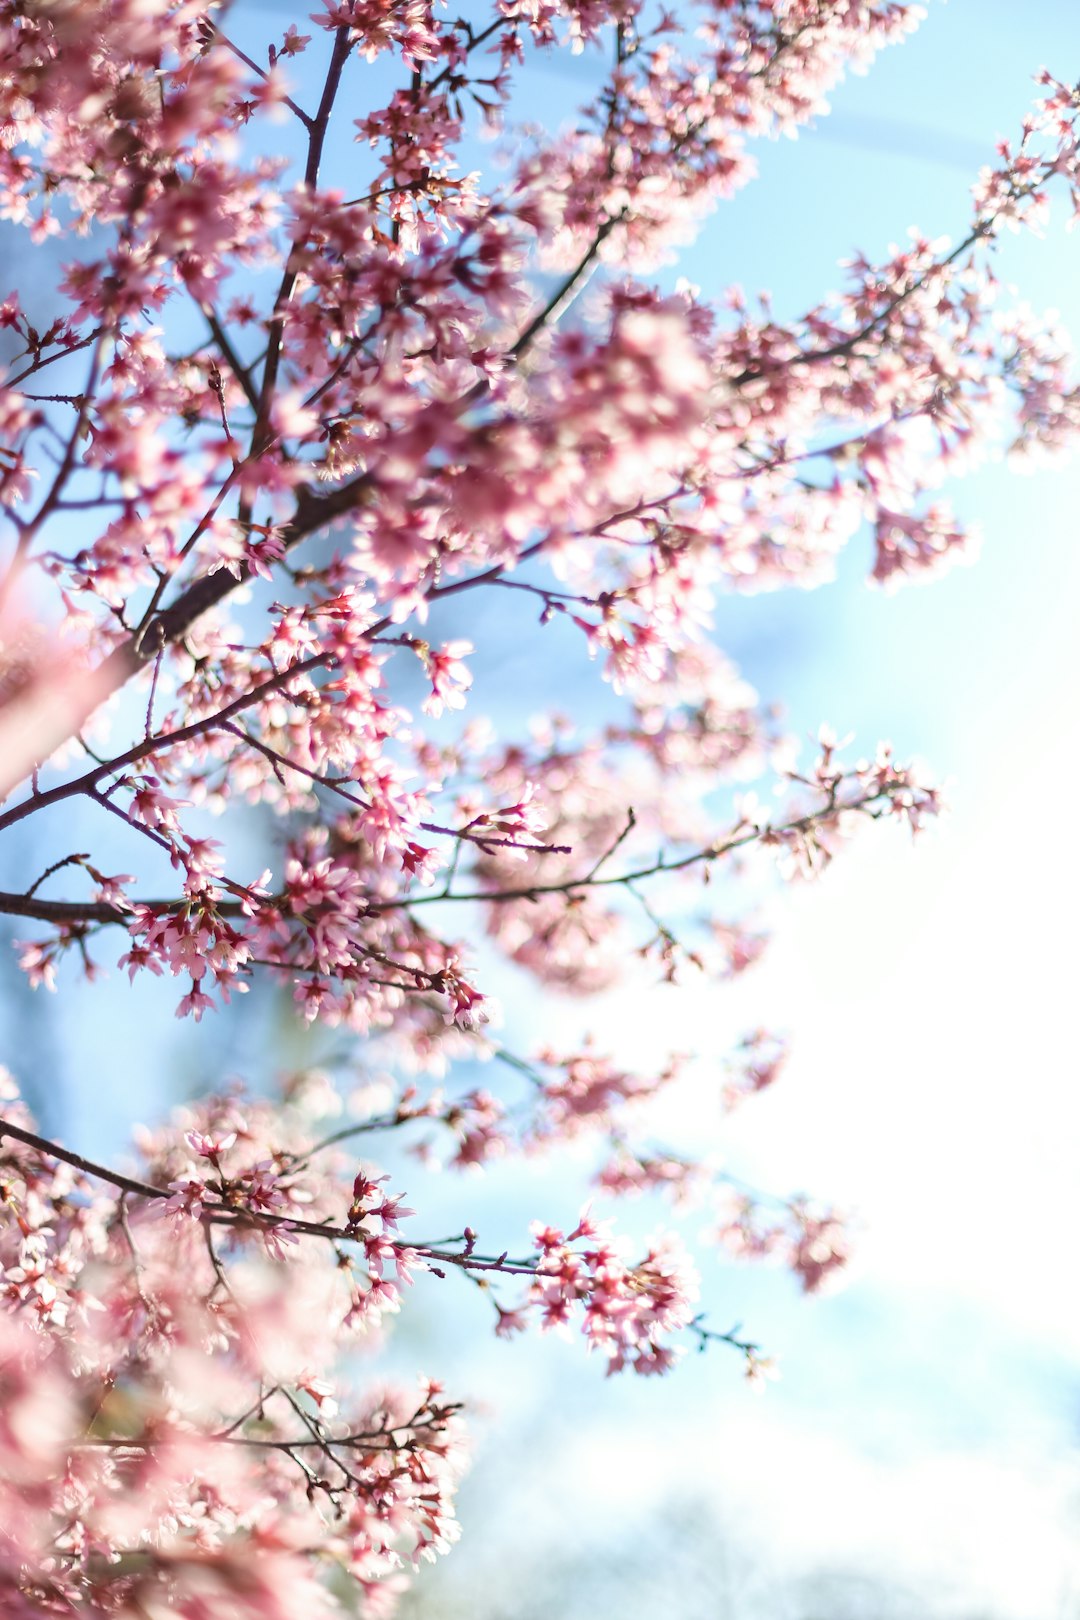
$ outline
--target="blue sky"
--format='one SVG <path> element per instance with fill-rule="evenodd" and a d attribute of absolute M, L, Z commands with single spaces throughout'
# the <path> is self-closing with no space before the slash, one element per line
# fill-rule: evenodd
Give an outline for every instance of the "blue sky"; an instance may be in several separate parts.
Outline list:
<path fill-rule="evenodd" d="M 429 1572 L 431 1611 L 451 1615 L 482 1582 L 481 1615 L 574 1614 L 582 1561 L 598 1573 L 601 1605 L 626 1616 L 807 1620 L 917 1613 L 925 1620 L 1073 1620 L 1080 1612 L 1080 1313 L 1076 1292 L 1078 1089 L 1069 1013 L 1076 999 L 1078 885 L 1071 815 L 1079 797 L 1076 464 L 1023 477 L 993 464 L 950 491 L 961 514 L 984 529 L 982 558 L 928 585 L 888 595 L 868 589 L 869 541 L 855 540 L 832 586 L 721 603 L 715 633 L 765 699 L 782 700 L 792 729 L 804 734 L 827 720 L 867 751 L 884 736 L 952 778 L 950 818 L 915 847 L 887 835 L 866 837 L 820 884 L 781 896 L 770 959 L 735 992 L 689 991 L 679 1004 L 609 1002 L 599 1013 L 610 1036 L 640 1051 L 666 1046 L 671 1024 L 705 1052 L 761 1019 L 787 1029 L 795 1051 L 783 1085 L 744 1113 L 723 1146 L 732 1169 L 779 1190 L 806 1188 L 859 1210 L 860 1255 L 846 1293 L 807 1304 L 781 1274 L 706 1267 L 716 1317 L 736 1316 L 783 1361 L 784 1377 L 762 1400 L 745 1393 L 733 1359 L 702 1357 L 662 1384 L 603 1383 L 599 1366 L 555 1340 L 508 1349 L 487 1339 L 483 1302 L 459 1295 L 453 1320 L 434 1293 L 402 1351 L 493 1409 L 465 1505 L 466 1536 L 444 1569 Z M 916 38 L 841 87 L 821 129 L 760 151 L 761 179 L 717 213 L 679 268 L 707 294 L 733 281 L 773 291 L 780 314 L 798 312 L 837 284 L 836 262 L 857 248 L 880 254 L 910 226 L 957 235 L 965 223 L 969 181 L 998 136 L 1015 134 L 1043 63 L 1066 79 L 1080 73 L 1075 4 L 1068 0 L 956 0 L 934 5 Z M 171 1024 L 176 989 L 142 980 L 131 993 L 115 972 L 103 989 L 74 986 L 35 1013 L 63 1016 L 50 1030 L 62 1127 L 72 1143 L 103 1151 L 180 1087 L 214 1084 L 224 1068 L 250 1069 L 254 1027 L 232 1036 L 224 1019 L 180 1031 Z M 1000 273 L 1080 333 L 1077 239 L 1055 226 L 1047 240 L 1005 239 Z M 425 1215 L 468 1203 L 475 1224 L 519 1227 L 563 1194 L 546 1167 L 424 1193 Z M 662 1596 L 629 1555 L 627 1547 L 682 1547 L 682 1583 Z M 570 1034 L 578 1013 L 537 1001 L 515 1011 L 526 1028 Z M 526 80 L 537 109 L 573 89 L 586 63 L 568 59 L 566 84 L 534 71 Z M 488 656 L 507 681 L 519 673 L 511 624 Z M 696 1539 L 656 1530 L 674 1513 L 701 1525 Z M 528 1590 L 549 1591 L 546 1609 L 528 1609 Z"/>

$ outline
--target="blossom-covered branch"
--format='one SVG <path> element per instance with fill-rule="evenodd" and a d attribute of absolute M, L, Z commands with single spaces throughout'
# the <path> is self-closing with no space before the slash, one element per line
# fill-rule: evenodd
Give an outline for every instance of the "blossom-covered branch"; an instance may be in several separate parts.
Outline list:
<path fill-rule="evenodd" d="M 955 241 L 923 238 L 845 265 L 840 290 L 787 322 L 734 287 L 669 291 L 654 274 L 754 172 L 750 145 L 818 117 L 838 80 L 911 32 L 921 8 L 898 0 L 709 0 L 686 20 L 638 0 L 505 0 L 468 21 L 416 0 L 335 0 L 278 31 L 200 0 L 0 0 L 0 210 L 36 251 L 62 238 L 60 261 L 0 295 L 0 708 L 0 912 L 33 923 L 18 950 L 31 985 L 59 989 L 112 937 L 138 997 L 147 973 L 178 980 L 179 1014 L 199 1019 L 260 979 L 292 998 L 299 1040 L 338 1030 L 341 1059 L 204 1099 L 138 1140 L 135 1170 L 110 1170 L 42 1136 L 8 1083 L 0 1141 L 0 1606 L 21 1617 L 80 1611 L 272 1620 L 351 1607 L 386 1614 L 411 1565 L 451 1543 L 462 1412 L 430 1379 L 416 1393 L 350 1384 L 352 1335 L 384 1331 L 415 1273 L 462 1281 L 504 1339 L 529 1326 L 579 1330 L 610 1371 L 664 1372 L 689 1344 L 734 1346 L 755 1382 L 769 1369 L 754 1339 L 706 1325 L 693 1259 L 670 1231 L 634 1247 L 598 1216 L 540 1216 L 512 1253 L 478 1243 L 465 1194 L 452 1239 L 410 1241 L 400 1194 L 354 1148 L 401 1139 L 416 1158 L 459 1170 L 590 1143 L 595 1196 L 706 1203 L 710 1233 L 729 1254 L 782 1261 L 811 1293 L 841 1272 L 849 1243 L 837 1212 L 804 1198 L 758 1196 L 696 1148 L 658 1145 L 650 1106 L 677 1095 L 695 1055 L 677 1052 L 643 1073 L 584 1034 L 539 1045 L 490 1035 L 504 964 L 578 1002 L 620 981 L 663 997 L 691 974 L 727 984 L 766 948 L 752 909 L 772 876 L 815 878 L 863 823 L 925 824 L 941 803 L 921 767 L 844 753 L 826 728 L 807 767 L 710 635 L 717 596 L 827 580 L 844 545 L 865 546 L 874 582 L 922 578 L 973 550 L 941 487 L 1002 443 L 1025 459 L 1074 442 L 1080 405 L 1065 338 L 998 288 L 992 258 L 1002 231 L 1039 226 L 1055 192 L 1078 210 L 1080 93 L 1043 72 L 1031 115 L 956 204 Z M 527 715 L 489 651 L 512 637 L 539 676 L 595 659 L 610 691 L 593 720 Z M 573 50 L 595 70 L 588 99 L 558 132 L 522 122 L 518 75 L 528 53 Z M 785 1042 L 761 1027 L 715 1065 L 715 1124 L 777 1081 Z M 475 167 L 473 137 L 484 128 L 515 135 L 507 169 Z"/>

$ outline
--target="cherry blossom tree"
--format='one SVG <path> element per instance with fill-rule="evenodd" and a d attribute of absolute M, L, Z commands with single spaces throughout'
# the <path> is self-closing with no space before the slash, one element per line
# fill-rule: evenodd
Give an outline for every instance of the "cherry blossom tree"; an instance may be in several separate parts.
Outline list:
<path fill-rule="evenodd" d="M 669 1230 L 637 1249 L 604 1217 L 544 1210 L 530 1232 L 477 1237 L 462 1183 L 460 1232 L 432 1242 L 374 1158 L 385 1138 L 456 1169 L 593 1141 L 597 1198 L 704 1199 L 721 1246 L 785 1261 L 812 1292 L 844 1265 L 846 1237 L 836 1212 L 798 1199 L 769 1205 L 648 1137 L 648 1103 L 679 1086 L 682 1058 L 634 1073 L 590 1040 L 519 1050 L 510 1017 L 497 1031 L 482 965 L 505 956 L 547 996 L 589 998 L 626 976 L 731 978 L 755 961 L 765 941 L 740 919 L 738 877 L 759 854 L 789 876 L 815 876 L 866 822 L 921 824 L 940 809 L 937 789 L 883 746 L 872 760 L 849 759 L 828 730 L 804 767 L 707 632 L 716 594 L 820 582 L 853 536 L 872 535 L 874 580 L 891 586 L 962 557 L 970 541 L 937 489 L 1006 438 L 1018 456 L 1064 448 L 1080 422 L 1064 339 L 998 294 L 992 255 L 1001 230 L 1039 227 L 1056 189 L 1077 209 L 1080 93 L 1043 72 L 1025 126 L 979 177 L 955 244 L 925 240 L 845 266 L 843 291 L 788 325 L 738 292 L 675 285 L 669 269 L 708 211 L 754 177 L 750 146 L 822 114 L 830 87 L 916 26 L 921 8 L 894 0 L 709 0 L 671 12 L 641 0 L 503 0 L 467 19 L 425 0 L 334 0 L 249 54 L 231 33 L 228 8 L 191 0 L 0 0 L 0 178 L 4 216 L 59 273 L 47 326 L 14 287 L 0 286 L 0 503 L 9 538 L 0 585 L 0 833 L 31 820 L 47 850 L 40 872 L 0 893 L 0 911 L 25 921 L 21 968 L 46 990 L 103 958 L 131 976 L 175 978 L 178 1015 L 202 1020 L 261 977 L 293 999 L 300 1020 L 343 1030 L 354 1069 L 373 1059 L 399 1078 L 381 1102 L 361 1088 L 346 1117 L 325 1072 L 211 1094 L 136 1139 L 131 1169 L 98 1164 L 40 1134 L 12 1079 L 3 1079 L 0 1370 L 0 1592 L 11 1616 L 86 1613 L 202 1620 L 389 1611 L 411 1567 L 453 1542 L 462 1409 L 440 1386 L 380 1388 L 349 1373 L 349 1347 L 382 1331 L 412 1286 L 483 1289 L 500 1336 L 546 1327 L 580 1332 L 608 1372 L 665 1373 L 687 1348 L 726 1341 L 756 1380 L 768 1369 L 755 1344 L 710 1322 L 690 1253 Z M 495 729 L 469 707 L 472 657 L 498 600 L 518 614 L 540 668 L 564 632 L 611 685 L 610 720 L 593 732 L 551 713 Z M 514 84 L 535 52 L 582 53 L 595 68 L 592 98 L 560 133 L 520 126 Z M 728 1110 L 775 1081 L 784 1045 L 760 1029 L 727 1058 L 719 1097 Z M 127 874 L 66 843 L 74 800 L 125 841 Z M 514 136 L 505 169 L 473 169 L 480 130 Z M 349 144 L 353 190 L 327 179 L 333 142 Z M 783 791 L 758 800 L 747 784 L 772 770 Z"/>

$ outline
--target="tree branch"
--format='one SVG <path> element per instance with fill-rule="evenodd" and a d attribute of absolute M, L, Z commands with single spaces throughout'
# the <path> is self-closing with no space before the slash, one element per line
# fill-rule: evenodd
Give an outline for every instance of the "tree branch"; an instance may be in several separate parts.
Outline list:
<path fill-rule="evenodd" d="M 277 1230 L 290 1234 L 313 1236 L 340 1242 L 364 1242 L 369 1234 L 363 1229 L 362 1218 L 353 1225 L 343 1226 L 209 1203 L 204 1203 L 200 1220 L 240 1229 Z M 103 1180 L 124 1192 L 152 1201 L 168 1200 L 172 1192 L 123 1175 L 0 1117 L 0 1143 L 8 1136 L 48 1156 L 68 1164 L 93 1178 Z M 507 1274 L 532 1276 L 536 1274 L 537 1260 L 510 1260 L 505 1253 L 498 1256 L 478 1256 L 468 1246 L 465 1252 L 454 1253 L 430 1244 L 412 1244 L 405 1241 L 388 1239 L 390 1246 L 401 1256 L 428 1259 L 469 1271 L 495 1271 Z"/>

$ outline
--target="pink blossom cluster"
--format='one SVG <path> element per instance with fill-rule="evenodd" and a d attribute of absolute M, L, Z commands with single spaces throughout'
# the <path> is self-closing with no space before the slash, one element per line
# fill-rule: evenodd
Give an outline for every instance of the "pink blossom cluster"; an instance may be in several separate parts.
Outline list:
<path fill-rule="evenodd" d="M 640 1258 L 586 1212 L 569 1234 L 535 1222 L 531 1256 L 482 1255 L 472 1230 L 441 1244 L 408 1243 L 400 1224 L 413 1214 L 373 1169 L 349 1172 L 348 1138 L 377 1125 L 385 1130 L 435 1113 L 404 1093 L 393 1116 L 315 1137 L 312 1116 L 325 1100 L 310 1077 L 297 1077 L 280 1103 L 257 1102 L 234 1092 L 177 1112 L 167 1127 L 139 1133 L 137 1175 L 109 1171 L 42 1139 L 6 1076 L 0 1166 L 0 1362 L 3 1528 L 0 1537 L 0 1580 L 16 1613 L 50 1613 L 87 1603 L 117 1614 L 284 1615 L 301 1599 L 310 1613 L 336 1612 L 325 1582 L 354 1581 L 367 1613 L 384 1613 L 411 1564 L 445 1551 L 456 1537 L 452 1495 L 462 1461 L 459 1408 L 429 1379 L 417 1393 L 381 1387 L 358 1394 L 336 1364 L 357 1332 L 370 1337 L 418 1275 L 461 1270 L 485 1281 L 501 1337 L 536 1323 L 547 1330 L 577 1323 L 612 1371 L 663 1372 L 681 1353 L 678 1340 L 696 1327 L 697 1276 L 688 1254 L 671 1235 L 652 1242 Z M 494 1289 L 501 1282 L 526 1286 L 519 1303 L 506 1305 Z"/>
<path fill-rule="evenodd" d="M 532 1230 L 538 1256 L 535 1279 L 520 1307 L 498 1307 L 497 1333 L 506 1336 L 524 1327 L 530 1314 L 537 1314 L 544 1329 L 567 1329 L 581 1307 L 581 1328 L 590 1346 L 606 1356 L 609 1375 L 631 1365 L 639 1375 L 660 1374 L 670 1369 L 680 1352 L 667 1337 L 691 1326 L 698 1293 L 698 1277 L 683 1246 L 670 1236 L 653 1242 L 641 1260 L 630 1262 L 623 1246 L 612 1241 L 586 1211 L 569 1235 L 538 1222 Z M 592 1246 L 583 1249 L 573 1247 L 583 1241 Z"/>
<path fill-rule="evenodd" d="M 835 1210 L 816 1207 L 803 1199 L 792 1200 L 782 1206 L 777 1215 L 772 1215 L 754 1195 L 741 1192 L 734 1199 L 718 1230 L 718 1237 L 729 1251 L 741 1258 L 756 1259 L 768 1258 L 779 1259 L 797 1275 L 806 1293 L 814 1293 L 834 1285 L 850 1256 L 850 1242 L 844 1218 Z"/>
<path fill-rule="evenodd" d="M 303 1114 L 223 1097 L 141 1141 L 141 1180 L 122 1177 L 109 1189 L 36 1146 L 30 1118 L 5 1082 L 0 1348 L 4 1509 L 0 1567 L 5 1612 L 30 1615 L 83 1608 L 128 1616 L 166 1611 L 193 1617 L 338 1612 L 323 1582 L 333 1570 L 352 1579 L 377 1614 L 412 1562 L 445 1550 L 456 1536 L 452 1496 L 461 1461 L 458 1408 L 430 1381 L 419 1389 L 369 1389 L 359 1396 L 337 1374 L 342 1335 L 373 1324 L 387 1304 L 381 1274 L 397 1222 L 399 1202 L 365 1179 L 347 1212 L 339 1175 L 306 1169 L 288 1137 L 303 1143 Z M 324 1242 L 296 1256 L 286 1216 L 329 1215 L 333 1198 L 341 1231 L 361 1259 L 340 1264 Z"/>

